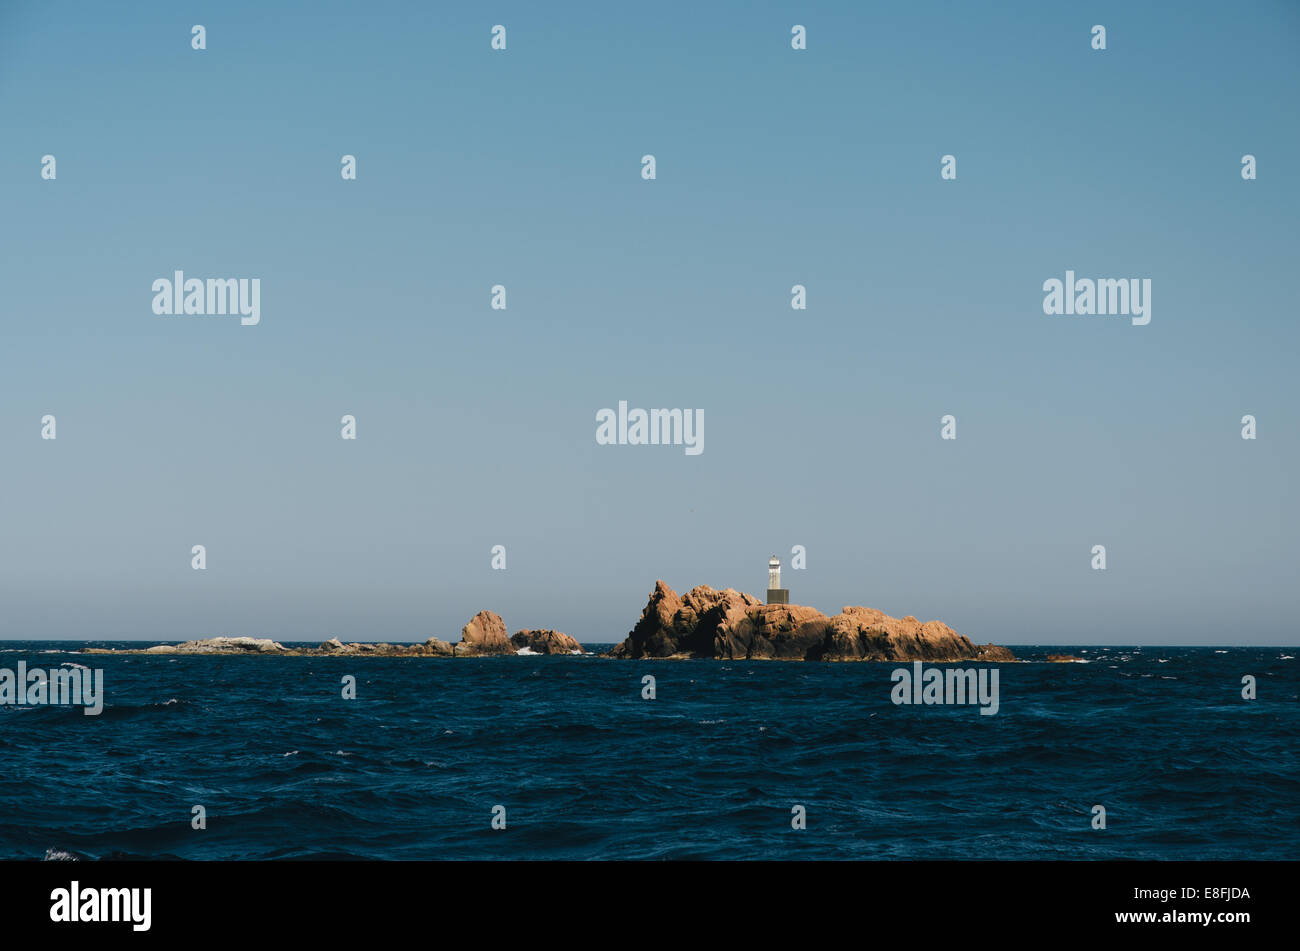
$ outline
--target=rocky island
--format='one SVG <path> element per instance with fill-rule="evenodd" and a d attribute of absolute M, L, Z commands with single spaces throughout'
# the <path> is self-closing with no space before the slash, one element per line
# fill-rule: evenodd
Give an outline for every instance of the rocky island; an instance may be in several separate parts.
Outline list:
<path fill-rule="evenodd" d="M 741 660 L 884 661 L 923 661 L 942 662 L 966 660 L 997 662 L 1016 660 L 1008 649 L 991 644 L 980 646 L 939 621 L 920 622 L 914 617 L 894 618 L 868 607 L 846 607 L 832 618 L 811 607 L 788 604 L 766 604 L 733 589 L 718 590 L 699 585 L 680 597 L 666 584 L 659 580 L 637 626 L 608 656 L 623 658 L 707 658 Z"/>
<path fill-rule="evenodd" d="M 832 618 L 809 606 L 764 602 L 731 588 L 720 590 L 701 584 L 680 597 L 661 579 L 655 586 L 637 624 L 624 641 L 602 656 L 623 659 L 675 659 L 852 661 L 1009 662 L 1016 659 L 1008 649 L 994 645 L 978 645 L 939 621 L 920 622 L 910 615 L 899 619 L 867 607 L 846 607 Z M 420 644 L 344 643 L 333 637 L 314 648 L 287 647 L 273 640 L 249 637 L 216 637 L 139 649 L 114 650 L 86 647 L 82 653 L 212 655 L 427 657 L 482 657 L 516 655 L 572 655 L 586 653 L 576 639 L 553 629 L 523 629 L 509 636 L 503 618 L 491 611 L 480 611 L 462 628 L 460 641 L 454 644 L 432 637 Z"/>

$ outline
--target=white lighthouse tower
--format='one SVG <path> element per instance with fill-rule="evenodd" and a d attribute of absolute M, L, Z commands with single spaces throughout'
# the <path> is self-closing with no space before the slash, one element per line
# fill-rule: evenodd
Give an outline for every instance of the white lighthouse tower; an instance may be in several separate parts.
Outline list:
<path fill-rule="evenodd" d="M 769 587 L 767 593 L 767 604 L 789 604 L 789 590 L 781 588 L 780 567 L 780 559 L 774 555 L 769 559 Z"/>

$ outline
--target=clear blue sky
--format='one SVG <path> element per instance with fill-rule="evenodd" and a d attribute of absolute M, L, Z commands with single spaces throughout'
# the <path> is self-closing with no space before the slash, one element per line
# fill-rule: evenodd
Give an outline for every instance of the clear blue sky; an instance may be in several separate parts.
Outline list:
<path fill-rule="evenodd" d="M 1298 595 L 1296 222 L 1300 204 L 1300 7 L 1292 3 L 857 3 L 563 4 L 2 2 L 0 12 L 0 638 L 172 638 L 239 633 L 288 639 L 453 639 L 474 611 L 496 609 L 511 627 L 556 627 L 589 642 L 622 639 L 660 576 L 680 590 L 701 582 L 764 594 L 767 556 L 806 545 L 808 570 L 785 572 L 792 599 L 833 613 L 848 603 L 943 620 L 981 642 L 1295 644 Z M 262 324 L 153 315 L 151 282 L 178 269 L 197 277 L 260 277 Z M 1071 268 L 1081 276 L 1151 278 L 1152 322 L 1044 317 L 1041 284 Z M 595 412 L 618 404 L 704 409 L 706 450 L 595 445 Z M 957 416 L 958 440 L 940 441 L 940 416 Z M 792 284 L 808 286 L 808 310 L 790 310 Z M 1240 179 L 1242 154 L 1257 155 L 1259 180 Z M 942 154 L 957 156 L 958 180 L 940 181 Z M 809 49 L 789 49 L 793 23 L 807 26 Z M 494 23 L 508 27 L 508 50 L 488 48 Z M 657 156 L 658 180 L 640 180 L 642 154 Z M 508 287 L 508 310 L 489 309 L 494 283 Z M 339 439 L 342 415 L 357 416 L 358 440 Z M 207 545 L 208 570 L 190 570 L 193 544 Z M 357 156 L 358 180 L 340 179 L 341 155 Z M 1107 546 L 1108 570 L 1090 570 L 1092 545 Z M 1094 23 L 1108 27 L 1108 50 L 1089 48 Z M 39 438 L 44 413 L 58 417 L 58 440 Z M 189 48 L 194 23 L 207 26 L 207 51 Z M 1258 417 L 1259 439 L 1239 438 L 1245 413 Z M 507 546 L 507 571 L 489 567 L 494 544 Z M 57 180 L 39 178 L 45 153 L 57 156 Z"/>

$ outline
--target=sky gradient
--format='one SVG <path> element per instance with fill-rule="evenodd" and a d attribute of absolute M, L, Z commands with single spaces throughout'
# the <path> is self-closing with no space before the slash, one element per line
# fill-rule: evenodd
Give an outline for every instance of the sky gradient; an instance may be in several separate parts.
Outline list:
<path fill-rule="evenodd" d="M 700 5 L 335 3 L 8 3 L 0 15 L 0 638 L 166 639 L 242 633 L 285 640 L 451 640 L 478 609 L 497 610 L 510 628 L 554 627 L 587 642 L 616 642 L 633 626 L 657 577 L 681 591 L 700 582 L 764 595 L 767 557 L 779 554 L 792 600 L 831 613 L 853 603 L 945 622 L 976 640 L 1002 643 L 1297 644 L 1298 593 L 1296 223 L 1300 205 L 1300 8 L 1293 4 L 999 4 L 724 3 Z M 262 322 L 153 315 L 151 282 L 180 268 L 192 277 L 260 277 Z M 1044 316 L 1042 282 L 1069 269 L 1082 277 L 1151 278 L 1152 322 Z M 597 410 L 629 405 L 703 409 L 705 448 L 596 445 Z M 957 156 L 958 180 L 940 180 L 941 155 Z M 790 50 L 793 23 L 808 27 L 808 50 Z M 508 50 L 489 49 L 493 24 L 508 27 Z M 788 570 L 791 546 L 807 547 L 807 570 Z M 808 310 L 790 309 L 794 283 L 807 285 Z M 942 415 L 957 416 L 958 439 L 940 440 Z M 1107 50 L 1090 49 L 1092 24 L 1107 26 Z M 340 179 L 342 155 L 357 156 L 357 181 Z M 1258 181 L 1241 180 L 1244 153 L 1258 158 Z M 357 441 L 339 438 L 343 414 L 356 415 Z M 40 179 L 42 155 L 57 156 L 57 180 Z M 190 569 L 192 545 L 207 546 L 207 570 Z M 496 283 L 508 287 L 508 310 L 488 306 Z M 1258 418 L 1258 439 L 1240 439 L 1242 415 Z M 656 155 L 658 180 L 640 178 L 644 153 Z M 39 438 L 45 413 L 57 416 L 57 440 Z M 190 49 L 194 23 L 207 27 L 207 50 Z M 1107 546 L 1107 570 L 1090 569 L 1094 544 Z M 490 568 L 495 544 L 507 546 L 507 570 Z"/>

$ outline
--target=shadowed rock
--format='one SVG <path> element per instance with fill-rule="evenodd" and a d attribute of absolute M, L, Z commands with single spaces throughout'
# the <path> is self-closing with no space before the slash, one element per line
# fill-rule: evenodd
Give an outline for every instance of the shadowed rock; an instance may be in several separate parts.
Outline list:
<path fill-rule="evenodd" d="M 575 639 L 563 633 L 552 630 L 534 630 L 526 629 L 516 632 L 510 639 L 512 645 L 516 650 L 525 649 L 538 654 L 569 654 L 582 652 L 582 647 Z"/>

